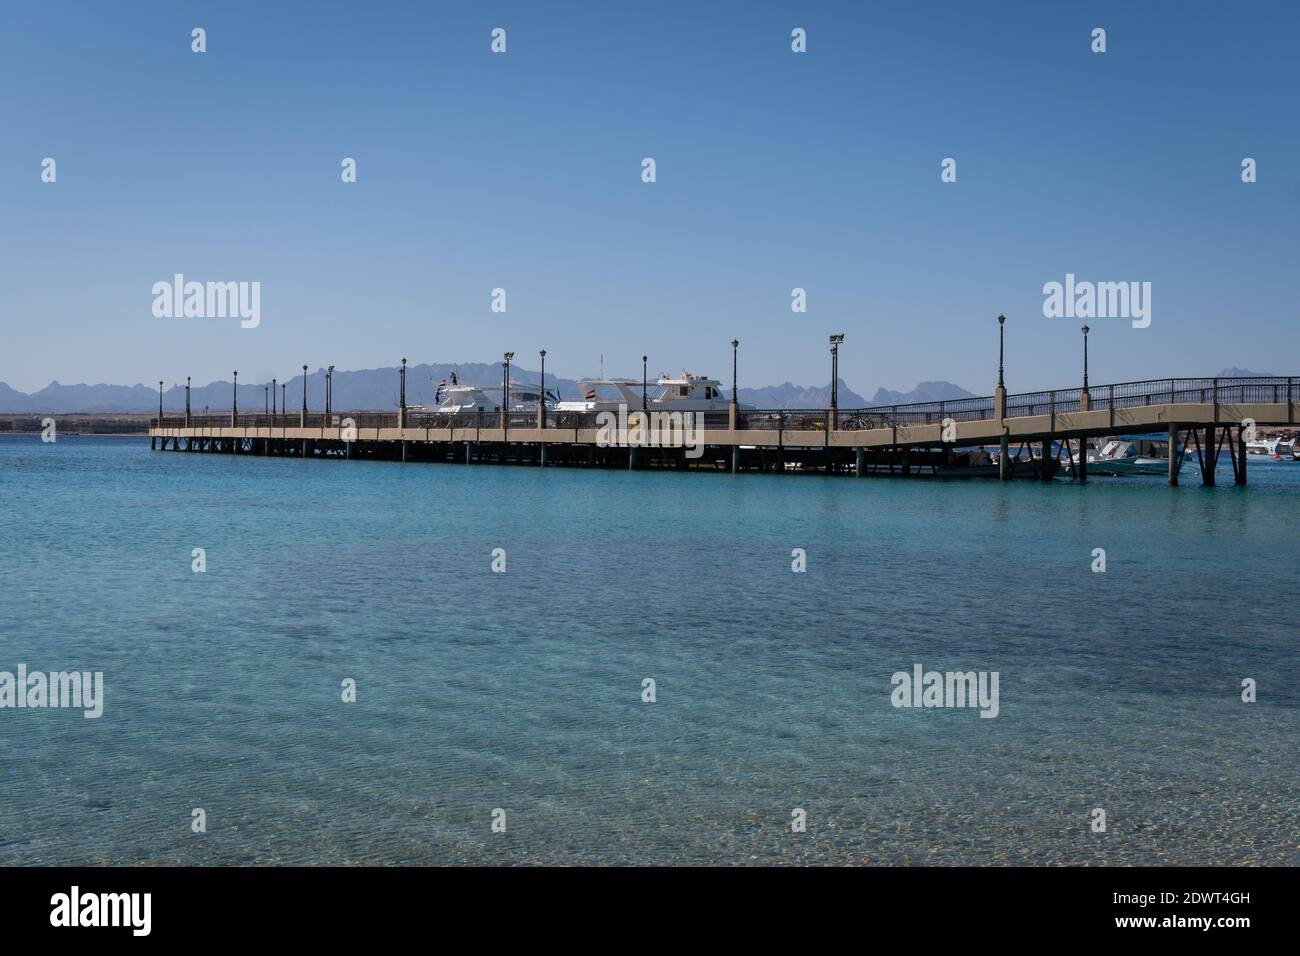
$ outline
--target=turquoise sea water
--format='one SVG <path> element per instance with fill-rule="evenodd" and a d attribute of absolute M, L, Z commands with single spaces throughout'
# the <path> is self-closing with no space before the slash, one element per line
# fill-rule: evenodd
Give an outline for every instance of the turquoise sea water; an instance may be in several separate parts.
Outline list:
<path fill-rule="evenodd" d="M 1300 674 L 1294 598 L 1300 552 L 1300 463 L 1251 462 L 1251 487 L 1203 489 L 1192 471 L 1177 490 L 1154 478 L 1010 484 L 812 476 L 696 474 L 302 460 L 150 452 L 147 439 L 0 439 L 0 670 L 103 670 L 106 708 L 98 721 L 67 710 L 0 710 L 0 864 L 156 863 L 1300 863 Z M 892 707 L 890 675 L 918 663 L 929 669 L 999 671 L 1001 713 Z M 1258 703 L 1241 702 L 1242 678 L 1258 681 Z M 807 573 L 791 573 L 791 549 L 807 551 Z M 791 833 L 792 809 L 807 810 L 807 832 Z M 191 571 L 191 549 L 206 549 L 207 573 Z M 1107 833 L 1090 832 L 1090 812 L 1105 809 Z M 506 549 L 507 573 L 491 572 L 492 549 Z M 207 833 L 191 832 L 191 810 L 206 810 Z M 341 702 L 343 679 L 357 681 L 357 703 Z M 1093 549 L 1106 549 L 1107 572 L 1092 573 Z M 644 677 L 656 680 L 657 701 L 641 701 Z M 493 809 L 506 810 L 506 832 L 491 832 Z"/>

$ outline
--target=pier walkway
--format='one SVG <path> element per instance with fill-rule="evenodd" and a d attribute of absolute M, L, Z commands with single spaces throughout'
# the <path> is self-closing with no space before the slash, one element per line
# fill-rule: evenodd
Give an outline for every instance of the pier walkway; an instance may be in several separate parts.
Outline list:
<path fill-rule="evenodd" d="M 422 461 L 451 461 L 637 468 L 706 466 L 731 471 L 799 470 L 874 475 L 1022 478 L 1049 479 L 1062 472 L 1086 481 L 1085 439 L 1110 435 L 1159 433 L 1169 438 L 1169 483 L 1178 484 L 1178 450 L 1192 451 L 1205 485 L 1213 484 L 1220 456 L 1227 453 L 1237 485 L 1247 483 L 1246 446 L 1252 427 L 1295 426 L 1300 377 L 1245 377 L 1237 378 L 1171 378 L 1071 389 L 1009 394 L 1001 387 L 988 397 L 855 409 L 741 409 L 732 404 L 726 413 L 711 414 L 696 439 L 701 449 L 612 445 L 593 413 L 556 412 L 552 409 L 470 416 L 403 409 L 387 413 L 346 412 L 161 416 L 150 421 L 151 446 L 158 450 Z M 997 465 L 971 466 L 967 451 L 978 446 L 998 446 Z"/>

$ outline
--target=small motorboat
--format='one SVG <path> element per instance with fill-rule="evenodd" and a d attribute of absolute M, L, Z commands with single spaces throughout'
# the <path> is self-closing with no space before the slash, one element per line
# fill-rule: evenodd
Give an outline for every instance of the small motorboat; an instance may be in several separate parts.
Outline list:
<path fill-rule="evenodd" d="M 1098 452 L 1088 454 L 1088 473 L 1095 475 L 1125 476 L 1130 475 L 1167 475 L 1169 467 L 1169 443 L 1167 438 L 1149 435 L 1115 437 L 1108 440 Z M 1192 455 L 1183 447 L 1176 450 L 1178 471 Z"/>

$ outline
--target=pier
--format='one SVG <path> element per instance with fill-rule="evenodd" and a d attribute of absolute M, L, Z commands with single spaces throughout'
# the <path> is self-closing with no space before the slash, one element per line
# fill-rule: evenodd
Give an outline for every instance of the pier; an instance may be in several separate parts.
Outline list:
<path fill-rule="evenodd" d="M 1250 427 L 1295 426 L 1300 377 L 1247 377 L 1243 378 L 1170 378 L 1081 388 L 1010 394 L 1001 386 L 988 397 L 855 409 L 741 409 L 733 400 L 726 414 L 710 413 L 699 434 L 700 451 L 693 456 L 684 447 L 618 446 L 602 440 L 596 412 L 514 411 L 468 416 L 398 408 L 395 412 L 312 413 L 305 409 L 289 413 L 162 416 L 150 420 L 151 448 L 162 451 L 431 462 L 487 463 L 565 467 L 714 469 L 738 473 L 793 470 L 862 476 L 1026 478 L 1048 480 L 1063 472 L 1080 481 L 1087 481 L 1086 439 L 1111 435 L 1161 433 L 1169 439 L 1169 484 L 1178 484 L 1179 449 L 1191 450 L 1205 485 L 1214 485 L 1216 464 L 1226 455 L 1237 485 L 1247 484 L 1246 443 Z M 998 463 L 983 471 L 964 466 L 963 448 L 998 446 Z"/>

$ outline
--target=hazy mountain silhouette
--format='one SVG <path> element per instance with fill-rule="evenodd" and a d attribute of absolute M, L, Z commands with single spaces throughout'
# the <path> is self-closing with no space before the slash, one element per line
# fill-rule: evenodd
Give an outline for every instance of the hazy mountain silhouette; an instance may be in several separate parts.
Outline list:
<path fill-rule="evenodd" d="M 878 389 L 871 404 L 876 405 L 890 405 L 953 400 L 963 398 L 974 397 L 973 393 L 946 381 L 926 381 L 918 384 L 916 388 L 909 392 L 892 391 L 882 388 Z"/>
<path fill-rule="evenodd" d="M 1266 373 L 1254 372 L 1247 369 L 1234 367 L 1222 369 L 1218 372 L 1216 377 L 1244 377 L 1261 376 L 1278 377 L 1271 373 Z"/>
<path fill-rule="evenodd" d="M 158 391 L 155 385 L 63 384 L 56 381 L 29 395 L 0 382 L 0 413 L 16 414 L 121 413 L 148 413 L 158 410 Z M 333 407 L 338 410 L 385 411 L 398 407 L 399 375 L 396 367 L 333 372 Z M 500 363 L 439 363 L 407 366 L 407 403 L 433 405 L 436 385 L 454 372 L 462 384 L 499 385 L 503 379 Z M 822 408 L 830 406 L 830 386 L 802 386 L 787 382 L 780 385 L 738 389 L 740 401 L 761 408 Z M 948 382 L 925 382 L 909 393 L 879 389 L 872 403 L 839 380 L 839 406 L 844 408 L 968 397 L 971 393 Z M 191 388 L 191 411 L 230 409 L 233 385 L 227 379 Z M 248 383 L 241 379 L 238 390 L 239 409 L 254 412 L 270 406 L 269 383 Z M 303 401 L 303 375 L 277 383 L 276 408 L 283 398 L 291 412 L 301 409 Z M 323 410 L 325 373 L 320 367 L 306 375 L 307 406 L 312 410 Z M 567 401 L 581 398 L 576 380 L 547 373 L 546 386 Z M 162 402 L 167 413 L 184 412 L 184 383 L 166 383 Z M 511 382 L 539 383 L 538 370 L 511 365 Z M 612 378 L 640 379 L 640 369 L 628 375 L 607 374 Z"/>
<path fill-rule="evenodd" d="M 795 408 L 799 409 L 828 408 L 830 404 L 831 386 L 800 386 L 787 382 L 781 385 L 752 388 L 737 388 L 739 401 L 764 409 Z M 862 407 L 867 404 L 866 400 L 851 389 L 840 379 L 838 385 L 838 401 L 841 408 Z"/>

